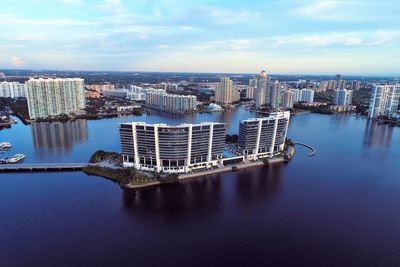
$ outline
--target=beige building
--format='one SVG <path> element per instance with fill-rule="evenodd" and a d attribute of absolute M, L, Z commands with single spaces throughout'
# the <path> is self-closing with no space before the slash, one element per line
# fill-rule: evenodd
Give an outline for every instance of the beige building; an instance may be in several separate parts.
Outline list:
<path fill-rule="evenodd" d="M 216 102 L 222 105 L 228 105 L 238 101 L 240 99 L 240 95 L 238 91 L 233 87 L 233 81 L 228 77 L 224 77 L 220 80 L 219 84 L 217 84 L 215 92 L 215 98 Z"/>
<path fill-rule="evenodd" d="M 85 93 L 84 80 L 80 78 L 64 78 L 66 79 L 58 78 L 32 78 L 27 81 L 27 100 L 30 119 L 43 118 L 52 116 L 56 116 L 64 114 L 69 115 L 72 111 L 85 108 Z"/>

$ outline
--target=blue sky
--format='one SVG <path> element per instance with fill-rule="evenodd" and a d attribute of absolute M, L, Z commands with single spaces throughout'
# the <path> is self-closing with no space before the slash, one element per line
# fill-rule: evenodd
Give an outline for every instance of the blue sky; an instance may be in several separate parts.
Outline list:
<path fill-rule="evenodd" d="M 24 0 L 0 0 L 0 68 L 146 71 L 230 72 L 245 73 L 258 73 L 260 69 L 267 69 L 270 73 L 293 74 L 330 74 L 335 73 L 373 75 L 400 75 L 400 0 L 327 0 L 323 1 L 307 0 L 221 1 L 189 1 L 105 0 L 101 1 L 87 0 Z"/>

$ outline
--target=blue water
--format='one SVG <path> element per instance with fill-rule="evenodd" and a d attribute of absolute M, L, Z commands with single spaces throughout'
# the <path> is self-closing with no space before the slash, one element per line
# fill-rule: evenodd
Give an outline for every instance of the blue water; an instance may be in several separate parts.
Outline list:
<path fill-rule="evenodd" d="M 400 163 L 400 128 L 373 123 L 347 115 L 302 114 L 292 117 L 289 129 L 289 138 L 309 144 L 317 149 L 317 155 L 309 157 L 307 148 L 297 147 L 296 157 L 290 163 L 244 170 L 185 181 L 178 184 L 151 188 L 136 191 L 122 190 L 113 182 L 94 176 L 88 176 L 79 172 L 0 174 L 0 266 L 271 266 L 400 266 Z M 60 156 L 49 143 L 35 148 L 32 138 L 31 126 L 18 125 L 10 130 L 0 132 L 0 138 L 13 143 L 17 151 L 27 153 L 30 162 L 49 161 L 84 161 L 97 148 L 109 150 L 118 149 L 117 123 L 133 120 L 145 120 L 149 122 L 224 121 L 229 123 L 229 133 L 237 131 L 237 121 L 255 115 L 239 109 L 231 114 L 206 114 L 193 118 L 170 117 L 163 119 L 160 115 L 87 122 L 86 137 L 82 134 L 67 146 L 57 148 L 67 151 Z"/>

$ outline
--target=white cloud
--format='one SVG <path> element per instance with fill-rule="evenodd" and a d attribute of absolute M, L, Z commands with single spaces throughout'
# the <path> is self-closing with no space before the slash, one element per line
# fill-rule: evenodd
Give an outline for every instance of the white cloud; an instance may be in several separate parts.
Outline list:
<path fill-rule="evenodd" d="M 58 27 L 62 27 L 85 26 L 92 26 L 97 25 L 97 23 L 93 21 L 74 20 L 68 19 L 33 19 L 18 17 L 13 15 L 7 14 L 0 14 L 0 25 L 12 25 L 35 26 L 39 26 Z"/>
<path fill-rule="evenodd" d="M 325 14 L 338 8 L 343 2 L 332 0 L 326 0 L 324 1 L 314 1 L 310 3 L 308 3 L 295 9 L 295 11 L 299 14 L 307 16 L 320 16 Z"/>
<path fill-rule="evenodd" d="M 25 63 L 18 57 L 12 57 L 10 60 L 10 64 L 11 62 L 12 66 L 16 67 L 20 67 Z"/>
<path fill-rule="evenodd" d="M 301 34 L 271 37 L 267 38 L 268 42 L 275 47 L 283 46 L 294 47 L 298 46 L 307 47 L 350 47 L 373 46 L 388 44 L 394 44 L 400 41 L 400 31 L 363 31 L 359 32 L 334 32 L 318 34 Z"/>
<path fill-rule="evenodd" d="M 301 0 L 297 6 L 291 10 L 291 13 L 308 19 L 314 20 L 329 21 L 352 22 L 361 22 L 377 20 L 380 15 L 365 11 L 365 6 L 368 5 L 368 0 L 362 0 L 364 1 L 356 0 Z"/>
<path fill-rule="evenodd" d="M 61 0 L 62 3 L 69 5 L 79 5 L 83 4 L 83 1 L 81 0 Z"/>
<path fill-rule="evenodd" d="M 260 15 L 258 12 L 251 11 L 247 10 L 240 10 L 236 9 L 234 10 L 212 6 L 203 6 L 202 8 L 201 6 L 199 12 L 201 12 L 207 16 L 207 15 L 211 17 L 213 21 L 212 22 L 216 24 L 236 24 L 246 22 L 250 23 L 254 22 L 254 19 Z"/>

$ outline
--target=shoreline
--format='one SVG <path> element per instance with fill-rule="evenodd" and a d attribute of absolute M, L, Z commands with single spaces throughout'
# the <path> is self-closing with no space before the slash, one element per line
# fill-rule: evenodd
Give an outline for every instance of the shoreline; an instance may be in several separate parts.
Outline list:
<path fill-rule="evenodd" d="M 234 172 L 238 170 L 243 169 L 254 167 L 267 166 L 273 164 L 287 162 L 289 161 L 283 158 L 285 157 L 278 158 L 269 159 L 267 164 L 260 160 L 252 162 L 242 163 L 241 164 L 225 166 L 220 168 L 207 170 L 198 172 L 179 175 L 177 182 L 189 179 L 197 178 L 202 177 L 207 177 L 205 176 L 216 174 L 228 172 Z M 167 184 L 169 183 L 157 182 L 150 182 L 152 183 L 137 185 L 132 185 L 128 184 L 121 187 L 127 189 L 138 189 L 158 185 Z M 234 171 L 233 167 L 237 167 Z"/>

